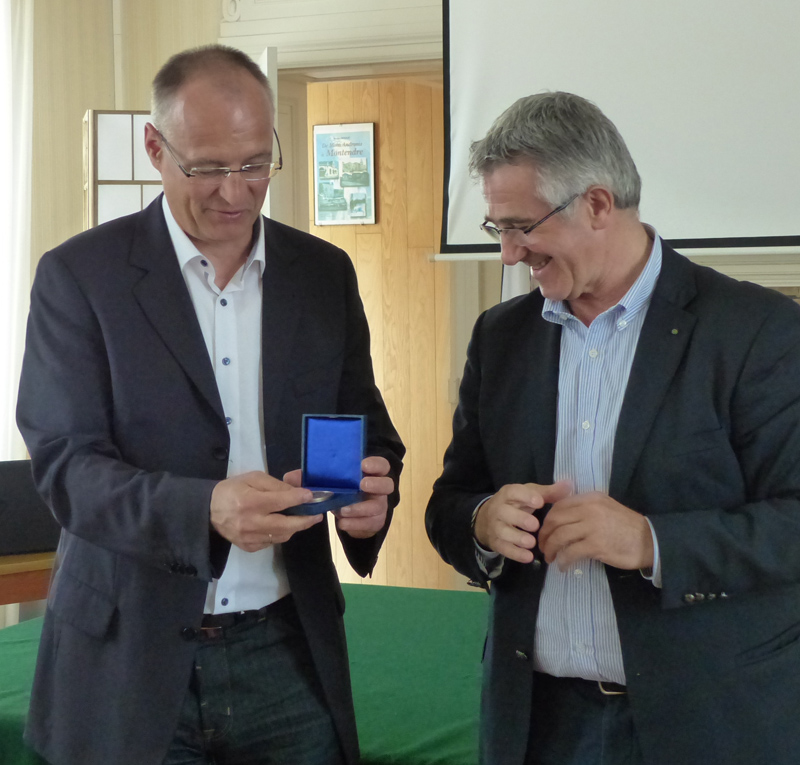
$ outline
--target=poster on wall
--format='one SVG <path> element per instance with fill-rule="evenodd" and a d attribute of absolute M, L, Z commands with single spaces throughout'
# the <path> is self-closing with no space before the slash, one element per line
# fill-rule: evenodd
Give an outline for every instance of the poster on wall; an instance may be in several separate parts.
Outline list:
<path fill-rule="evenodd" d="M 375 224 L 374 123 L 357 123 L 357 124 L 317 125 L 313 127 L 314 143 L 315 225 L 344 225 Z"/>

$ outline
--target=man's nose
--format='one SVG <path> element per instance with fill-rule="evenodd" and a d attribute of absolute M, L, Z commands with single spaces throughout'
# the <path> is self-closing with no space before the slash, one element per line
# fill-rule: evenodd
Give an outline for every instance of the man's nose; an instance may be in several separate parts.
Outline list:
<path fill-rule="evenodd" d="M 228 202 L 232 204 L 247 198 L 251 191 L 252 182 L 246 181 L 242 173 L 236 172 L 231 172 L 227 177 L 223 178 L 219 191 L 220 196 Z"/>
<path fill-rule="evenodd" d="M 524 259 L 528 251 L 523 242 L 517 237 L 505 235 L 501 239 L 501 259 L 503 264 L 510 266 L 515 265 L 519 262 Z"/>

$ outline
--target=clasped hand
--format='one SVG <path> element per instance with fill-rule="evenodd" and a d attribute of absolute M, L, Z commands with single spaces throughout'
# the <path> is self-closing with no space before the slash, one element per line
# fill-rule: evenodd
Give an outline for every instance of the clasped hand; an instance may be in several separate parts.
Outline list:
<path fill-rule="evenodd" d="M 324 515 L 284 515 L 281 511 L 293 506 L 309 502 L 312 498 L 311 491 L 301 487 L 301 470 L 288 472 L 281 481 L 263 472 L 255 471 L 223 480 L 215 486 L 211 496 L 210 519 L 212 526 L 228 541 L 249 553 L 287 541 L 296 533 L 307 529 L 323 520 Z M 337 527 L 354 537 L 366 538 L 374 535 L 384 526 L 388 509 L 387 496 L 394 490 L 394 481 L 388 474 L 390 466 L 384 457 L 367 457 L 362 463 L 363 476 L 360 486 L 366 497 L 361 501 L 335 511 Z"/>
<path fill-rule="evenodd" d="M 652 566 L 654 553 L 650 528 L 644 516 L 600 492 L 573 495 L 569 482 L 561 481 L 551 485 L 525 484 L 510 484 L 503 487 L 480 508 L 476 519 L 474 533 L 479 545 L 520 563 L 530 563 L 534 558 L 533 550 L 538 545 L 547 563 L 555 563 L 563 570 L 579 559 L 594 559 L 619 568 L 632 570 Z M 533 514 L 547 504 L 552 505 L 542 524 Z"/>

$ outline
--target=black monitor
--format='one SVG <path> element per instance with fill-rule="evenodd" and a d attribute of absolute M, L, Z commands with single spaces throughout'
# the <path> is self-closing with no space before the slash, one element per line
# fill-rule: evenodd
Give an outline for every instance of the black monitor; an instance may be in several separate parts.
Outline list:
<path fill-rule="evenodd" d="M 30 460 L 0 461 L 0 555 L 20 554 L 55 551 L 59 540 L 60 528 L 49 509 L 34 488 Z"/>

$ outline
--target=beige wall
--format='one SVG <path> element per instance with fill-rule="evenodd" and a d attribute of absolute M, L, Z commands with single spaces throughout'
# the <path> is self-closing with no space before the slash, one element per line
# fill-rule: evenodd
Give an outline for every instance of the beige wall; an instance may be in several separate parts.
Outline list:
<path fill-rule="evenodd" d="M 145 110 L 150 108 L 149 99 L 150 83 L 161 65 L 172 55 L 188 48 L 218 42 L 221 18 L 221 0 L 121 0 L 120 26 L 122 74 L 117 108 L 129 110 Z"/>
<path fill-rule="evenodd" d="M 34 103 L 32 199 L 32 263 L 34 268 L 42 253 L 83 229 L 83 159 L 82 118 L 87 109 L 149 109 L 149 84 L 158 67 L 170 55 L 189 46 L 217 42 L 221 17 L 220 0 L 121 0 L 116 4 L 118 18 L 114 18 L 114 0 L 38 0 L 35 4 L 34 35 Z M 118 50 L 115 69 L 115 42 Z"/>
<path fill-rule="evenodd" d="M 114 74 L 111 0 L 38 0 L 34 5 L 34 67 L 32 211 L 32 261 L 34 268 L 41 254 L 82 229 L 83 197 L 82 117 L 88 108 L 114 109 Z"/>

